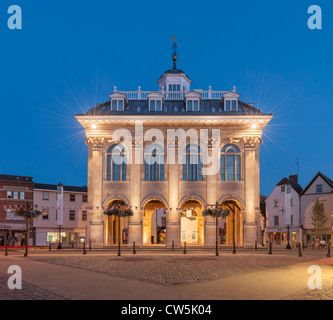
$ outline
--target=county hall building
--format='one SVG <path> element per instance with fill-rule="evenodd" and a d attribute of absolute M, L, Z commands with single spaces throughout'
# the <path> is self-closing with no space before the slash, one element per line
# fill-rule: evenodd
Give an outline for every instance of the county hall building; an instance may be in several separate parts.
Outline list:
<path fill-rule="evenodd" d="M 240 99 L 235 87 L 229 91 L 213 91 L 209 85 L 208 90 L 192 90 L 190 78 L 176 66 L 177 55 L 173 53 L 173 67 L 165 72 L 157 81 L 158 85 L 155 91 L 142 91 L 140 87 L 135 91 L 120 91 L 115 87 L 106 102 L 95 106 L 84 114 L 77 114 L 76 118 L 85 130 L 88 149 L 88 206 L 87 215 L 88 239 L 94 247 L 104 247 L 116 245 L 120 235 L 122 245 L 131 246 L 134 241 L 137 246 L 180 246 L 184 244 L 209 247 L 215 245 L 217 231 L 220 244 L 252 247 L 261 240 L 260 216 L 260 148 L 263 130 L 272 117 Z M 219 170 L 213 174 L 204 174 L 209 164 L 203 161 L 204 146 L 200 142 L 201 132 L 204 128 L 208 132 L 206 149 L 209 155 L 217 148 Z M 105 208 L 116 204 L 124 204 L 132 209 L 134 215 L 120 220 L 121 226 L 118 226 L 118 219 L 104 214 Z M 201 215 L 206 208 L 215 208 L 216 204 L 233 211 L 226 219 L 219 218 L 217 227 L 215 218 Z M 198 132 L 198 144 L 189 139 L 189 134 Z M 170 149 L 174 151 L 172 155 L 168 154 Z"/>

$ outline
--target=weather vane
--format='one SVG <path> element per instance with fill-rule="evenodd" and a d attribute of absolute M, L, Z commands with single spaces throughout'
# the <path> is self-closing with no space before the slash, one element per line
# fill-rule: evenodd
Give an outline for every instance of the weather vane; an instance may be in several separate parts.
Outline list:
<path fill-rule="evenodd" d="M 176 69 L 176 63 L 177 57 L 176 52 L 176 48 L 179 48 L 175 39 L 175 34 L 172 36 L 170 36 L 171 41 L 172 39 L 173 45 L 172 43 L 171 48 L 173 48 L 173 56 L 172 58 L 174 62 L 174 66 L 173 64 L 174 69 Z"/>

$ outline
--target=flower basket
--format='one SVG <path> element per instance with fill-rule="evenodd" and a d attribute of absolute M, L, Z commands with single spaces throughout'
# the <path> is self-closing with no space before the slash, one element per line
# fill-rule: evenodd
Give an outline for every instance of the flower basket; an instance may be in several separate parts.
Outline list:
<path fill-rule="evenodd" d="M 19 216 L 23 217 L 27 219 L 28 218 L 35 218 L 42 214 L 41 211 L 37 210 L 38 209 L 34 210 L 28 211 L 22 208 L 18 209 L 17 209 L 15 213 L 18 217 Z"/>
<path fill-rule="evenodd" d="M 225 218 L 226 217 L 230 214 L 230 211 L 228 209 L 216 208 L 208 208 L 210 209 L 205 209 L 202 213 L 203 216 L 223 217 Z"/>
<path fill-rule="evenodd" d="M 133 214 L 134 214 L 132 210 L 128 208 L 124 209 L 120 208 L 122 207 L 115 206 L 115 207 L 108 209 L 107 208 L 104 212 L 105 215 L 111 216 L 113 215 L 118 217 L 122 217 L 133 216 Z"/>

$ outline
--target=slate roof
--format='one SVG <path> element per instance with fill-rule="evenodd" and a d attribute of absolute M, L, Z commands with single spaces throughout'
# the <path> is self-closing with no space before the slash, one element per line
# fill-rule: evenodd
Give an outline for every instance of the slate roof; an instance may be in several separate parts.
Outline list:
<path fill-rule="evenodd" d="M 310 187 L 318 177 L 321 177 L 332 189 L 332 193 L 333 191 L 333 181 L 329 178 L 320 172 L 318 172 L 315 176 L 302 192 L 301 195 L 305 194 L 305 193 Z"/>
<path fill-rule="evenodd" d="M 33 177 L 21 176 L 14 175 L 10 175 L 0 174 L 0 181 L 14 181 L 27 182 L 31 182 L 33 181 Z"/>
<path fill-rule="evenodd" d="M 284 185 L 289 185 L 300 195 L 302 193 L 303 189 L 296 181 L 296 180 L 288 178 L 283 178 L 277 185 L 277 186 Z"/>
<path fill-rule="evenodd" d="M 182 115 L 191 116 L 214 115 L 266 115 L 259 110 L 241 101 L 238 104 L 238 111 L 225 111 L 221 100 L 211 99 L 202 99 L 200 103 L 200 111 L 186 111 L 185 100 L 164 100 L 162 111 L 149 111 L 148 104 L 148 99 L 143 100 L 129 100 L 125 105 L 124 111 L 111 111 L 110 101 L 100 104 L 86 112 L 87 113 L 78 115 L 162 115 Z"/>
<path fill-rule="evenodd" d="M 49 184 L 35 183 L 34 185 L 34 189 L 51 190 L 56 191 L 57 189 L 57 185 L 53 184 Z M 83 187 L 75 186 L 63 186 L 64 191 L 79 192 L 87 192 L 87 186 L 81 186 Z"/>

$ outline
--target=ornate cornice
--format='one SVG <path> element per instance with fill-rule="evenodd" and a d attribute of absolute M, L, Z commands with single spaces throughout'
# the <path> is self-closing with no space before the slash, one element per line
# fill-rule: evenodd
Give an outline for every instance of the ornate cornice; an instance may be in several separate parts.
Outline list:
<path fill-rule="evenodd" d="M 104 143 L 105 145 L 106 139 L 103 137 L 90 137 L 86 139 L 85 142 L 88 146 L 88 147 L 95 148 L 99 148 L 97 149 L 104 148 Z"/>
<path fill-rule="evenodd" d="M 257 136 L 245 136 L 247 137 L 243 137 L 242 140 L 243 143 L 245 148 L 252 148 L 256 146 L 258 144 L 260 145 L 262 142 L 262 138 L 261 138 Z"/>

